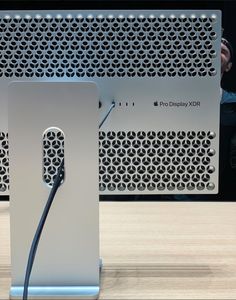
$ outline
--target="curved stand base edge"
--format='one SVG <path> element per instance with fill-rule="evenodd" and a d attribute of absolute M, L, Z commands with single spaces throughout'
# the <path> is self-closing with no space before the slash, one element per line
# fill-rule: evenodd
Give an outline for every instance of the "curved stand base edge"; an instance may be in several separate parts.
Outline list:
<path fill-rule="evenodd" d="M 99 295 L 99 290 L 100 290 L 99 286 L 30 286 L 28 289 L 28 299 L 33 299 L 31 300 L 38 299 L 36 300 L 43 299 L 97 299 Z M 10 290 L 10 299 L 14 300 L 15 299 L 22 299 L 23 293 L 23 286 L 12 286 Z"/>

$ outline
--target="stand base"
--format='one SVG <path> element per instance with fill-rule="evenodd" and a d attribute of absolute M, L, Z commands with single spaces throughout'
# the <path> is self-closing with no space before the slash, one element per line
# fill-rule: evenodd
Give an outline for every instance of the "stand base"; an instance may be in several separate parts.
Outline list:
<path fill-rule="evenodd" d="M 43 299 L 97 299 L 99 294 L 99 286 L 43 286 L 30 286 L 28 289 L 28 299 L 33 299 L 31 300 L 38 299 L 36 300 Z M 23 286 L 12 286 L 10 292 L 10 299 L 22 299 L 23 295 Z"/>
<path fill-rule="evenodd" d="M 28 289 L 28 299 L 32 300 L 49 299 L 47 300 L 54 299 L 87 299 L 85 300 L 94 299 L 98 299 L 99 295 L 100 287 L 98 286 L 29 286 Z M 23 286 L 12 286 L 10 290 L 10 299 L 15 300 L 21 300 L 23 297 Z M 101 257 L 99 260 L 99 271 L 101 272 L 103 265 Z"/>

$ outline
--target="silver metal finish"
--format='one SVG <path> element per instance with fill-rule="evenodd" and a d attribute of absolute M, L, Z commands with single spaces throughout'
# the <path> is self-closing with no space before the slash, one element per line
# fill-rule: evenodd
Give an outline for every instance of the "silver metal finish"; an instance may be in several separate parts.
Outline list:
<path fill-rule="evenodd" d="M 71 80 L 77 82 L 92 80 L 96 82 L 99 88 L 101 101 L 100 118 L 102 120 L 114 99 L 116 106 L 102 128 L 100 136 L 100 194 L 147 193 L 218 193 L 219 128 L 220 78 L 221 11 L 199 11 L 188 10 L 184 11 L 152 10 L 130 11 L 17 11 L 1 12 L 0 25 L 2 32 L 0 47 L 0 73 L 1 101 L 6 107 L 6 87 L 11 80 L 36 81 L 55 81 Z M 153 156 L 164 159 L 158 166 L 166 169 L 159 181 L 147 170 L 144 159 L 150 160 L 152 165 Z M 172 140 L 167 137 L 169 132 L 174 132 L 176 138 L 180 132 L 184 132 L 189 146 L 181 144 L 179 152 L 169 155 L 172 150 Z M 161 144 L 159 150 L 152 146 L 153 138 L 149 139 L 150 132 L 154 132 L 157 143 L 161 141 L 158 136 L 160 132 L 164 132 L 170 148 Z M 211 166 L 210 179 L 207 173 L 189 173 L 188 168 L 198 167 Z M 195 157 L 204 152 L 205 147 L 209 140 L 207 136 L 210 131 L 214 135 L 205 154 L 199 156 L 199 163 L 186 151 L 191 149 Z M 137 140 L 137 144 L 143 140 L 139 138 L 140 131 L 145 134 L 145 140 L 151 145 L 146 148 L 142 144 L 137 148 L 133 147 L 133 140 Z M 140 180 L 135 182 L 125 164 L 130 163 L 135 168 L 135 174 Z M 114 166 L 113 162 L 106 166 L 103 161 L 112 158 L 122 159 L 118 167 Z M 180 176 L 177 166 L 185 167 L 185 180 Z M 113 147 L 112 143 L 106 149 L 112 135 L 120 146 Z M 135 157 L 141 161 L 136 167 L 131 152 L 136 149 Z M 124 134 L 130 144 L 125 146 L 119 136 Z M 192 140 L 187 137 L 188 132 L 194 132 L 196 137 Z M 181 158 L 179 164 L 173 164 L 173 156 Z M 202 140 L 196 136 L 203 131 L 206 137 Z M 129 138 L 130 132 L 134 132 L 136 139 Z M 176 168 L 174 172 L 170 173 L 167 167 Z M 153 173 L 160 175 L 158 168 Z M 6 112 L 3 108 L 3 114 L 6 120 Z M 174 174 L 176 182 L 171 179 Z M 202 163 L 210 158 L 207 164 Z M 124 164 L 122 158 L 127 158 Z M 186 157 L 185 163 L 181 160 Z M 192 175 L 196 175 L 194 181 Z M 161 158 L 160 153 L 164 153 Z"/>
<path fill-rule="evenodd" d="M 50 137 L 49 132 L 64 134 L 64 148 L 65 170 L 66 176 L 56 195 L 42 234 L 30 281 L 32 299 L 41 297 L 55 299 L 58 294 L 62 293 L 60 297 L 79 298 L 83 296 L 96 297 L 99 290 L 99 233 L 98 210 L 98 143 L 97 136 L 98 110 L 97 106 L 98 98 L 97 86 L 91 82 L 78 83 L 64 82 L 57 83 L 49 82 L 39 83 L 22 82 L 20 83 L 12 83 L 9 88 L 9 128 L 10 158 L 11 166 L 10 170 L 11 184 L 10 196 L 11 200 L 10 212 L 11 216 L 11 247 L 12 281 L 11 298 L 16 298 L 20 295 L 24 280 L 24 274 L 31 242 L 50 191 L 50 186 L 43 180 L 42 169 L 44 152 L 43 145 L 46 137 Z"/>
<path fill-rule="evenodd" d="M 157 132 L 151 131 L 146 132 L 142 131 L 137 132 L 133 131 L 120 131 L 118 132 L 100 132 L 100 191 L 115 191 L 122 192 L 127 191 L 131 193 L 145 193 L 149 192 L 180 193 L 185 192 L 185 193 L 214 191 L 215 185 L 211 181 L 216 169 L 212 166 L 216 152 L 212 147 L 215 143 L 214 139 L 209 132 L 202 131 L 198 132 L 192 131 L 161 131 Z"/>
<path fill-rule="evenodd" d="M 69 287 L 65 286 L 65 287 L 61 286 L 61 287 L 56 286 L 48 287 L 42 286 L 38 286 L 36 287 L 30 287 L 28 291 L 28 298 L 33 300 L 36 299 L 97 299 L 99 294 L 99 288 L 98 286 L 92 287 L 93 286 L 87 287 L 88 286 L 83 287 L 79 287 L 73 286 Z M 15 300 L 16 299 L 22 299 L 23 291 L 23 287 L 15 287 L 11 288 L 11 299 Z"/>

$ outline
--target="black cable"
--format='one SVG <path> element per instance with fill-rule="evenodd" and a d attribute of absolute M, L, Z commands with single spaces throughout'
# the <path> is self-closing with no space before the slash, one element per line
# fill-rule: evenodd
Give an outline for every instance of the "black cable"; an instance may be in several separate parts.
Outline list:
<path fill-rule="evenodd" d="M 99 126 L 99 130 L 103 124 L 106 120 L 112 110 L 115 106 L 115 102 L 113 101 L 111 106 L 109 110 L 102 121 Z"/>
<path fill-rule="evenodd" d="M 46 204 L 42 215 L 32 242 L 28 258 L 27 266 L 25 276 L 24 283 L 23 296 L 23 300 L 27 300 L 28 298 L 28 289 L 30 277 L 35 257 L 37 250 L 38 245 L 44 225 L 47 218 L 47 216 L 56 193 L 60 185 L 60 184 L 64 178 L 64 159 L 63 159 L 59 168 L 55 179 L 50 193 Z M 106 120 L 112 110 L 115 106 L 115 102 L 113 101 L 111 106 L 109 110 L 104 118 L 100 124 L 99 127 L 100 128 Z"/>
<path fill-rule="evenodd" d="M 55 179 L 50 193 L 46 204 L 42 215 L 40 220 L 35 234 L 32 242 L 28 258 L 27 266 L 25 276 L 24 285 L 23 296 L 23 300 L 27 300 L 28 298 L 28 289 L 31 272 L 33 265 L 38 245 L 44 225 L 49 211 L 55 195 L 61 183 L 64 178 L 64 159 L 63 159 L 59 168 L 58 167 L 58 172 Z"/>

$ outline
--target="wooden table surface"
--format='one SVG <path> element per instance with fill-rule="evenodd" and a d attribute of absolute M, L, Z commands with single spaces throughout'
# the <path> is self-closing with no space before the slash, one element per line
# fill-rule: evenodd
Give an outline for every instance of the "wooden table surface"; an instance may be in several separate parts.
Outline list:
<path fill-rule="evenodd" d="M 236 203 L 224 202 L 214 203 L 206 202 L 100 202 L 100 250 L 104 265 L 101 276 L 101 289 L 100 298 L 109 300 L 118 299 L 128 300 L 153 299 L 236 299 Z M 0 299 L 8 299 L 8 292 L 10 285 L 10 249 L 9 226 L 9 204 L 3 201 L 0 205 Z"/>

